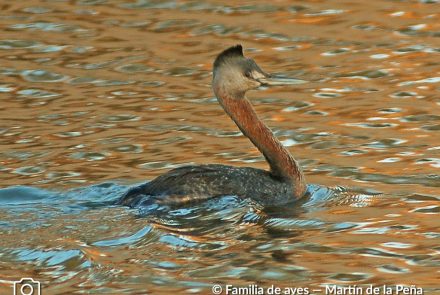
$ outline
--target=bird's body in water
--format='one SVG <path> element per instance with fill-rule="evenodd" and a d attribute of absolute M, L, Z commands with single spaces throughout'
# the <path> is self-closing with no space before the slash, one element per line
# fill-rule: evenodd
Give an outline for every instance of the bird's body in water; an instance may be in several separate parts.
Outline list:
<path fill-rule="evenodd" d="M 264 205 L 280 205 L 294 202 L 306 193 L 306 183 L 301 168 L 289 152 L 282 145 L 267 126 L 257 116 L 251 104 L 245 95 L 248 90 L 255 89 L 262 85 L 282 85 L 281 81 L 272 78 L 266 73 L 251 59 L 244 57 L 241 44 L 227 49 L 218 55 L 214 63 L 213 74 L 213 90 L 220 104 L 242 132 L 259 150 L 264 156 L 270 167 L 270 171 L 247 167 L 237 167 L 217 164 L 186 166 L 174 169 L 145 184 L 131 189 L 119 199 L 117 203 L 134 207 L 155 203 L 172 204 L 179 204 L 221 196 L 234 195 L 245 198 L 250 198 Z"/>

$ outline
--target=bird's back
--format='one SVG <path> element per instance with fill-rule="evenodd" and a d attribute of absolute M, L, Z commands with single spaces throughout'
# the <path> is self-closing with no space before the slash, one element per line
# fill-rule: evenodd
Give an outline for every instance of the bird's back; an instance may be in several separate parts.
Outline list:
<path fill-rule="evenodd" d="M 235 195 L 241 197 L 254 199 L 264 205 L 277 205 L 284 204 L 295 201 L 292 182 L 274 177 L 270 172 L 264 170 L 247 167 L 237 167 L 222 165 L 211 164 L 209 165 L 202 165 L 186 166 L 174 169 L 160 176 L 149 182 L 137 187 L 130 189 L 124 196 L 119 199 L 118 204 L 134 207 L 140 206 L 154 202 L 166 204 L 180 204 L 208 199 L 214 197 L 228 195 Z"/>

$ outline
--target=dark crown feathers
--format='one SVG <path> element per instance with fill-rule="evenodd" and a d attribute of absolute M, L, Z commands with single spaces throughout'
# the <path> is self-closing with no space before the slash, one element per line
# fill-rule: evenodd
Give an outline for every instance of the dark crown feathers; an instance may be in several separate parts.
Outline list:
<path fill-rule="evenodd" d="M 221 65 L 227 59 L 233 57 L 243 57 L 243 49 L 241 45 L 239 44 L 238 44 L 227 49 L 220 53 L 215 60 L 214 64 L 214 68 L 215 68 Z"/>

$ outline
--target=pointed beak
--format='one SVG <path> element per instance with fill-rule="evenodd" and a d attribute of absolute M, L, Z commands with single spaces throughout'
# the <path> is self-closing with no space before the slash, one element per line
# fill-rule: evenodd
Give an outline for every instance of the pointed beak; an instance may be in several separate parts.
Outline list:
<path fill-rule="evenodd" d="M 290 85 L 294 85 L 306 83 L 307 81 L 296 79 L 291 78 L 279 77 L 273 75 L 267 74 L 264 75 L 266 76 L 257 79 L 257 81 L 261 83 L 261 86 L 273 86 Z"/>

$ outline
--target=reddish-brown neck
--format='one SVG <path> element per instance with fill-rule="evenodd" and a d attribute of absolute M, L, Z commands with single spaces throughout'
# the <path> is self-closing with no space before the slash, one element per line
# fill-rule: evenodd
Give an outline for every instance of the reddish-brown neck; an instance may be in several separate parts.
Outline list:
<path fill-rule="evenodd" d="M 270 129 L 259 119 L 250 102 L 244 97 L 236 99 L 223 94 L 219 89 L 215 89 L 219 102 L 227 113 L 236 124 L 245 136 L 247 136 L 251 141 L 259 150 L 263 154 L 270 166 L 271 172 L 275 177 L 291 180 L 294 188 L 296 197 L 300 197 L 305 193 L 306 187 L 304 176 L 300 167 L 296 161 L 289 152 L 274 135 Z"/>

